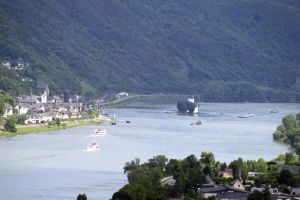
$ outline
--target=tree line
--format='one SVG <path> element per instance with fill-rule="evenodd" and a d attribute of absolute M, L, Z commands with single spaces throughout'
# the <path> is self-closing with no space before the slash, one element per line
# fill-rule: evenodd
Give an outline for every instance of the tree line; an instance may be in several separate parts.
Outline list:
<path fill-rule="evenodd" d="M 300 113 L 299 113 L 294 116 L 295 115 L 289 115 L 285 116 L 282 120 L 282 122 L 277 128 L 273 135 L 274 140 L 286 143 L 290 145 L 291 145 L 291 147 L 295 149 L 295 150 L 299 155 L 300 151 Z"/>

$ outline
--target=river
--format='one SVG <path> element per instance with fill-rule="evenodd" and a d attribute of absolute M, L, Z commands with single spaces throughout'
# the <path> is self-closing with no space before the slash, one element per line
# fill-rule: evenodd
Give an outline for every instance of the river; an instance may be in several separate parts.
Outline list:
<path fill-rule="evenodd" d="M 154 155 L 163 154 L 170 158 L 183 158 L 191 154 L 198 156 L 204 151 L 209 151 L 213 152 L 217 160 L 228 162 L 239 157 L 246 159 L 257 159 L 262 157 L 268 160 L 289 150 L 288 146 L 274 142 L 272 138 L 272 134 L 280 122 L 282 117 L 288 114 L 296 114 L 300 109 L 300 104 L 246 103 L 237 104 L 221 103 L 201 103 L 201 113 L 197 116 L 176 115 L 176 108 L 175 104 L 164 104 L 152 102 L 134 102 L 123 108 L 117 108 L 105 110 L 110 114 L 116 113 L 118 124 L 114 126 L 110 125 L 105 126 L 108 134 L 100 139 L 89 136 L 97 126 L 78 127 L 64 130 L 45 133 L 22 135 L 7 138 L 0 136 L 0 199 L 17 200 L 21 199 L 34 200 L 51 200 L 56 199 L 75 200 L 79 193 L 86 193 L 89 200 L 109 200 L 111 195 L 126 183 L 126 178 L 122 170 L 125 162 L 139 157 L 143 162 Z M 100 144 L 101 151 L 96 152 L 85 152 L 86 146 L 94 140 Z M 238 114 L 252 112 L 254 117 L 245 119 L 237 118 Z M 203 124 L 199 126 L 193 126 L 189 124 L 201 120 Z M 272 109 L 278 109 L 278 113 L 270 114 Z M 124 122 L 129 119 L 131 123 Z"/>

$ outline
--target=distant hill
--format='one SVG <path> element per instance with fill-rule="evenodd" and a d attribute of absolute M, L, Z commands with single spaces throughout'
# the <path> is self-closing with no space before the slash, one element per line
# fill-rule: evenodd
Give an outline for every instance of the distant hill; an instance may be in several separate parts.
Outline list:
<path fill-rule="evenodd" d="M 57 0 L 0 0 L 0 56 L 4 58 L 17 59 L 19 56 L 31 64 L 26 73 L 35 81 L 43 81 L 49 83 L 51 91 L 58 92 L 68 89 L 74 93 L 97 93 L 126 90 L 130 92 L 149 93 L 160 92 L 173 93 L 200 94 L 202 100 L 219 101 L 291 101 L 300 100 L 300 0 L 234 0 L 230 1 L 216 0 L 127 0 L 92 0 L 88 1 L 76 0 L 61 1 Z M 0 89 L 4 87 L 0 75 Z"/>

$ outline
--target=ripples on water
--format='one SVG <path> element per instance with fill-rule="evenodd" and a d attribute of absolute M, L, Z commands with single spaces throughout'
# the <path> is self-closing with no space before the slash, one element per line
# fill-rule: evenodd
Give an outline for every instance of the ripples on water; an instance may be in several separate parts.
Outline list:
<path fill-rule="evenodd" d="M 273 142 L 272 134 L 282 117 L 290 113 L 294 114 L 300 110 L 300 104 L 215 104 L 207 103 L 201 105 L 201 114 L 196 116 L 182 115 L 176 115 L 176 109 L 174 105 L 146 103 L 140 103 L 131 104 L 128 108 L 111 109 L 106 111 L 111 114 L 115 113 L 120 123 L 115 126 L 106 126 L 108 135 L 97 138 L 89 137 L 97 126 L 79 127 L 65 130 L 46 133 L 23 135 L 10 138 L 0 138 L 0 154 L 1 158 L 0 165 L 0 199 L 30 199 L 34 200 L 69 199 L 75 200 L 78 193 L 86 193 L 90 200 L 98 199 L 103 200 L 109 199 L 114 192 L 127 182 L 122 170 L 124 163 L 137 157 L 144 161 L 157 154 L 163 154 L 170 158 L 183 158 L 191 154 L 199 156 L 202 151 L 213 151 L 217 160 L 228 161 L 241 157 L 245 159 L 257 159 L 261 156 L 269 160 L 277 155 L 288 150 L 287 146 Z M 99 141 L 101 150 L 97 152 L 82 152 L 91 141 Z M 237 118 L 237 115 L 248 112 L 254 113 L 256 117 L 244 119 Z M 190 126 L 190 124 L 199 120 L 204 123 L 200 126 Z M 272 109 L 277 109 L 280 113 L 270 114 Z M 125 120 L 131 120 L 130 124 L 125 123 Z"/>

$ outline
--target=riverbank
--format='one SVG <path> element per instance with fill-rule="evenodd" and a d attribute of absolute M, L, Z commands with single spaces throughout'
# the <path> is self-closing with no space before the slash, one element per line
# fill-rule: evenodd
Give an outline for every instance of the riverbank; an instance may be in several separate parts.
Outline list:
<path fill-rule="evenodd" d="M 17 135 L 44 132 L 61 130 L 65 129 L 70 128 L 81 126 L 85 126 L 92 125 L 99 123 L 99 119 L 90 119 L 86 120 L 78 120 L 63 122 L 59 125 L 54 125 L 50 126 L 46 124 L 40 125 L 27 125 L 17 126 L 17 132 L 12 132 L 0 131 L 0 136 L 4 136 L 8 137 Z"/>
<path fill-rule="evenodd" d="M 2 130 L 0 130 L 0 136 L 4 136 L 9 137 L 22 134 L 27 134 L 43 132 L 54 131 L 77 127 L 81 126 L 85 126 L 98 124 L 101 123 L 101 124 L 106 123 L 111 123 L 113 119 L 103 116 L 99 116 L 99 117 L 91 119 L 84 119 L 76 120 L 64 121 L 59 125 L 38 124 L 24 125 L 20 125 L 15 128 L 17 128 L 17 132 L 9 132 Z"/>

